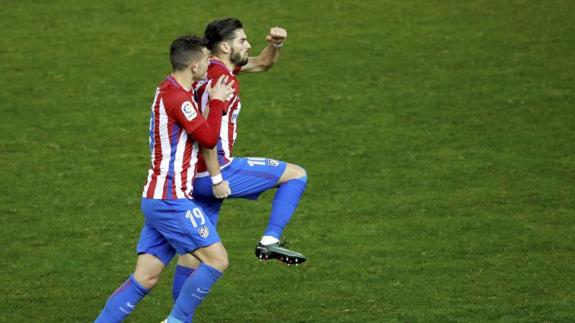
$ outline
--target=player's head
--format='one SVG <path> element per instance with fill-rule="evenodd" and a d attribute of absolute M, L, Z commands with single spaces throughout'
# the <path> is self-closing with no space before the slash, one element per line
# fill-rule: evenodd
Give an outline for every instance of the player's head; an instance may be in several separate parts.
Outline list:
<path fill-rule="evenodd" d="M 200 80 L 206 77 L 207 70 L 209 63 L 209 52 L 207 49 L 205 40 L 194 35 L 185 35 L 179 37 L 173 41 L 170 47 L 170 59 L 173 71 L 178 72 L 187 71 L 191 73 L 194 80 Z"/>
<path fill-rule="evenodd" d="M 244 66 L 248 61 L 249 50 L 251 46 L 247 39 L 247 36 L 240 21 L 235 18 L 226 18 L 213 21 L 207 25 L 204 33 L 204 37 L 206 40 L 208 49 L 211 50 L 214 55 L 220 56 L 222 55 L 228 57 L 233 64 L 237 66 Z"/>

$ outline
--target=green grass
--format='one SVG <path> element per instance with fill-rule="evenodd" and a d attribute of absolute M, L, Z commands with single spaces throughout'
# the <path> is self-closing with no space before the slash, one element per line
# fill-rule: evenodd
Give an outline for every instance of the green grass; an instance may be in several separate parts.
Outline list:
<path fill-rule="evenodd" d="M 176 1 L 167 6 L 157 1 L 5 1 L 0 12 L 0 174 L 0 267 L 0 322 L 87 322 L 94 319 L 110 293 L 127 277 L 134 265 L 134 251 L 142 221 L 139 198 L 148 165 L 147 134 L 149 107 L 156 86 L 170 70 L 166 52 L 172 39 L 185 32 L 199 32 L 213 18 L 234 15 L 243 21 L 256 54 L 261 50 L 268 27 L 282 25 L 290 34 L 279 63 L 269 73 L 242 76 L 242 109 L 236 155 L 273 157 L 305 166 L 311 183 L 286 233 L 293 246 L 309 256 L 310 262 L 297 268 L 257 262 L 252 250 L 265 225 L 273 193 L 267 193 L 257 202 L 227 201 L 223 208 L 219 230 L 230 256 L 231 266 L 198 311 L 196 322 L 572 322 L 575 318 L 575 29 L 575 2 L 557 0 L 541 1 L 438 1 Z M 171 266 L 155 290 L 139 306 L 127 322 L 159 322 L 170 311 Z"/>

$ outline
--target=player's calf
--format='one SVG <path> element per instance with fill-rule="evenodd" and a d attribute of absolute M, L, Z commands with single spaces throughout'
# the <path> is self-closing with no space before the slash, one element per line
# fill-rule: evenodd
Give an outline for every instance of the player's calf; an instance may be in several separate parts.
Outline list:
<path fill-rule="evenodd" d="M 307 186 L 307 173 L 302 167 L 288 163 L 283 173 L 279 181 L 279 185 L 272 203 L 272 208 L 269 221 L 262 238 L 256 249 L 256 255 L 260 260 L 277 259 L 288 264 L 297 264 L 305 261 L 307 259 L 300 253 L 287 249 L 279 241 L 285 228 L 293 215 Z"/>

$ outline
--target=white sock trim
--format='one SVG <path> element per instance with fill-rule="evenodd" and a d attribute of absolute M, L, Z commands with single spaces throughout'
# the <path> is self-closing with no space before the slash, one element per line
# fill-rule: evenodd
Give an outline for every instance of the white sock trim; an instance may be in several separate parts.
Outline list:
<path fill-rule="evenodd" d="M 263 236 L 260 241 L 261 244 L 266 245 L 273 244 L 278 242 L 280 241 L 276 238 L 272 236 Z"/>

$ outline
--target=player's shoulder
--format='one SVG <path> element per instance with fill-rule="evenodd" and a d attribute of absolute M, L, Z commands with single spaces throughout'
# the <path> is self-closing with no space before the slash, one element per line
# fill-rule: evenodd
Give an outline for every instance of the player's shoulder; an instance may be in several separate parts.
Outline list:
<path fill-rule="evenodd" d="M 164 106 L 169 116 L 175 116 L 181 113 L 189 121 L 191 121 L 200 115 L 197 105 L 191 93 L 180 88 L 176 90 L 172 90 L 171 94 L 165 98 Z"/>
<path fill-rule="evenodd" d="M 227 75 L 232 76 L 234 75 L 229 71 L 225 65 L 213 61 L 209 64 L 208 71 L 208 78 L 211 79 L 216 79 L 223 75 Z"/>
<path fill-rule="evenodd" d="M 160 89 L 162 97 L 163 102 L 166 109 L 180 108 L 184 102 L 190 102 L 190 104 L 193 104 L 193 95 L 189 92 L 182 88 L 182 87 L 167 83 L 163 83 Z"/>

